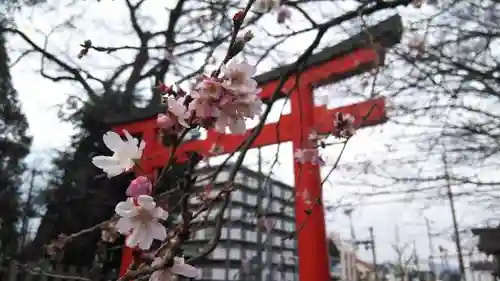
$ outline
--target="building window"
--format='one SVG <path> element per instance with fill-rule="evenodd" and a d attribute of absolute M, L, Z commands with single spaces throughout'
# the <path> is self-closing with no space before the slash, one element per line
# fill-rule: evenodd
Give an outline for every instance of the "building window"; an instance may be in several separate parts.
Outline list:
<path fill-rule="evenodd" d="M 278 236 L 273 236 L 273 245 L 276 246 L 282 245 L 281 244 L 281 238 Z"/>
<path fill-rule="evenodd" d="M 212 279 L 212 269 L 210 268 L 203 268 L 202 271 L 202 278 L 205 279 Z"/>
<path fill-rule="evenodd" d="M 228 239 L 229 237 L 228 233 L 228 229 L 226 228 L 222 228 L 221 231 L 221 239 Z"/>
<path fill-rule="evenodd" d="M 230 248 L 229 251 L 229 258 L 232 259 L 239 259 L 237 260 L 241 259 L 241 252 L 239 248 Z"/>
<path fill-rule="evenodd" d="M 228 273 L 229 280 L 235 280 L 238 276 L 239 270 L 237 269 L 230 269 L 229 268 Z"/>
<path fill-rule="evenodd" d="M 286 230 L 289 231 L 293 231 L 294 229 L 294 223 L 290 222 L 291 221 L 286 221 Z"/>
<path fill-rule="evenodd" d="M 234 219 L 242 219 L 243 217 L 243 211 L 241 207 L 236 207 L 231 209 L 231 217 Z"/>
<path fill-rule="evenodd" d="M 280 205 L 277 201 L 273 201 L 272 204 L 272 211 L 275 212 L 279 212 L 280 210 Z"/>
<path fill-rule="evenodd" d="M 225 170 L 221 171 L 217 176 L 215 182 L 218 183 L 226 183 L 229 179 L 229 171 Z"/>
<path fill-rule="evenodd" d="M 199 186 L 206 186 L 204 185 L 210 184 L 211 179 L 205 175 L 200 175 L 198 179 L 195 184 Z"/>
<path fill-rule="evenodd" d="M 293 199 L 292 198 L 292 192 L 289 190 L 284 190 L 284 199 L 287 200 Z"/>
<path fill-rule="evenodd" d="M 247 177 L 242 173 L 238 173 L 237 175 L 236 173 L 235 180 L 234 179 L 235 183 L 238 183 L 244 185 L 244 179 Z"/>
<path fill-rule="evenodd" d="M 280 254 L 274 253 L 273 256 L 273 262 L 277 264 L 280 264 L 282 259 Z"/>
<path fill-rule="evenodd" d="M 265 197 L 267 198 L 263 198 L 262 202 L 262 206 L 265 210 L 266 209 L 268 208 L 269 198 Z"/>
<path fill-rule="evenodd" d="M 241 240 L 242 239 L 241 230 L 242 229 L 236 228 L 231 228 L 230 231 L 230 238 L 233 239 Z"/>
<path fill-rule="evenodd" d="M 212 276 L 213 280 L 226 280 L 226 278 L 225 273 L 226 273 L 225 269 L 221 268 L 214 268 L 212 271 Z"/>
<path fill-rule="evenodd" d="M 255 195 L 251 194 L 247 194 L 247 201 L 249 205 L 253 206 L 257 204 L 257 199 Z"/>
<path fill-rule="evenodd" d="M 208 212 L 209 212 L 208 218 L 211 219 L 215 219 L 215 217 L 216 217 L 219 210 L 219 208 L 215 207 L 211 208 Z"/>
<path fill-rule="evenodd" d="M 273 195 L 277 197 L 281 197 L 281 192 L 282 188 L 281 188 L 277 185 L 272 185 L 272 191 Z"/>
<path fill-rule="evenodd" d="M 231 195 L 232 200 L 240 202 L 243 202 L 243 194 L 241 190 L 236 190 L 234 193 L 233 191 Z"/>
<path fill-rule="evenodd" d="M 215 232 L 215 231 L 213 227 L 207 227 L 209 228 L 205 228 L 205 234 L 207 238 L 210 238 L 214 236 Z"/>
<path fill-rule="evenodd" d="M 257 242 L 257 235 L 255 231 L 248 230 L 246 234 L 246 239 L 250 241 L 251 242 Z"/>
<path fill-rule="evenodd" d="M 269 277 L 272 277 L 270 276 L 270 272 L 268 271 L 271 271 L 267 268 L 265 268 L 262 272 L 262 280 L 269 281 L 273 279 Z"/>
<path fill-rule="evenodd" d="M 293 207 L 289 206 L 286 206 L 284 209 L 284 213 L 289 216 L 294 216 L 294 211 Z"/>
<path fill-rule="evenodd" d="M 248 186 L 253 189 L 257 189 L 259 181 L 256 178 L 252 177 L 248 177 Z"/>
<path fill-rule="evenodd" d="M 224 248 L 216 248 L 212 253 L 213 258 L 220 259 L 226 259 L 227 255 L 226 254 L 226 249 Z"/>
<path fill-rule="evenodd" d="M 205 229 L 202 229 L 195 232 L 195 239 L 203 239 L 207 238 L 207 234 Z"/>

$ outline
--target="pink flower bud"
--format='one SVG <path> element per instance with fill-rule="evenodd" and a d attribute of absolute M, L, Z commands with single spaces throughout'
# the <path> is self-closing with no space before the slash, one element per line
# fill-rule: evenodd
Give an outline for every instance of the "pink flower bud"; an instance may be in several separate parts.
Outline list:
<path fill-rule="evenodd" d="M 244 19 L 244 15 L 243 11 L 239 10 L 241 11 L 236 12 L 233 16 L 233 21 L 236 22 L 240 22 Z"/>
<path fill-rule="evenodd" d="M 173 122 L 170 117 L 169 118 L 166 114 L 160 113 L 157 117 L 157 123 L 158 127 L 164 129 L 168 129 L 172 127 L 173 126 Z"/>
<path fill-rule="evenodd" d="M 147 177 L 143 176 L 140 176 L 131 181 L 131 182 L 129 186 L 126 191 L 127 196 L 136 198 L 140 196 L 141 195 L 150 195 L 152 191 L 152 184 Z"/>
<path fill-rule="evenodd" d="M 168 93 L 170 91 L 170 87 L 166 85 L 162 82 L 161 82 L 156 86 L 157 90 L 161 93 Z"/>

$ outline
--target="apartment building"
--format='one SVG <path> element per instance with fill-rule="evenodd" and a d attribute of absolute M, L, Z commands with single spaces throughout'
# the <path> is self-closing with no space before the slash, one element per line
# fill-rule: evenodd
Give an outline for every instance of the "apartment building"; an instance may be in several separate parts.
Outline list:
<path fill-rule="evenodd" d="M 293 188 L 264 174 L 243 167 L 238 170 L 234 183 L 236 190 L 231 193 L 231 199 L 224 214 L 225 222 L 222 229 L 220 241 L 213 252 L 196 266 L 202 269 L 202 281 L 231 280 L 254 280 L 265 281 L 278 280 L 297 281 L 296 242 L 295 238 L 288 239 L 295 229 L 294 216 Z M 188 247 L 201 248 L 208 243 L 214 237 L 215 223 L 216 216 L 220 203 L 199 219 L 201 228 L 194 233 Z M 216 183 L 211 189 L 211 194 L 216 195 L 224 184 L 228 182 L 231 165 L 222 169 L 217 178 Z M 203 167 L 197 171 L 200 179 L 214 172 L 219 167 Z M 261 212 L 267 214 L 267 229 L 258 226 L 264 221 L 256 219 L 258 205 Z M 209 179 L 198 183 L 202 186 L 209 183 Z M 193 198 L 191 204 L 198 204 L 197 199 Z"/>

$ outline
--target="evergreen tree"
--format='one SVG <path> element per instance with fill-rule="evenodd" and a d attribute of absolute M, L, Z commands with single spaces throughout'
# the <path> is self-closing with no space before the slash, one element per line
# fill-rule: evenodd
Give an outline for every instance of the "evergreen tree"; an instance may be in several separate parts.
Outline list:
<path fill-rule="evenodd" d="M 23 162 L 24 157 L 29 153 L 31 142 L 31 137 L 27 136 L 28 123 L 25 116 L 21 111 L 20 104 L 16 91 L 13 87 L 9 69 L 9 60 L 6 48 L 6 41 L 4 35 L 3 28 L 7 21 L 0 16 L 0 218 L 1 222 L 0 233 L 0 252 L 7 254 L 11 254 L 15 252 L 17 245 L 18 230 L 17 226 L 21 213 L 22 204 L 20 203 L 21 187 L 22 182 L 21 177 L 26 168 Z"/>
<path fill-rule="evenodd" d="M 133 101 L 128 101 L 128 105 L 119 106 L 120 95 L 116 93 L 106 93 L 101 96 L 99 101 L 86 104 L 66 121 L 73 123 L 79 132 L 73 136 L 69 149 L 60 152 L 58 157 L 53 162 L 55 167 L 50 183 L 51 188 L 45 192 L 46 211 L 43 216 L 35 238 L 25 249 L 21 258 L 25 260 L 38 260 L 46 255 L 45 246 L 60 234 L 70 234 L 92 226 L 110 218 L 113 214 L 115 205 L 126 198 L 125 191 L 129 183 L 133 178 L 133 174 L 125 174 L 109 179 L 102 174 L 100 170 L 93 166 L 91 160 L 94 155 L 106 155 L 110 153 L 102 141 L 103 134 L 110 129 L 103 121 L 102 116 L 107 116 L 113 110 L 120 110 L 129 111 L 133 105 Z M 89 266 L 93 264 L 100 235 L 99 230 L 88 235 L 77 239 L 64 248 L 61 263 L 82 266 Z"/>

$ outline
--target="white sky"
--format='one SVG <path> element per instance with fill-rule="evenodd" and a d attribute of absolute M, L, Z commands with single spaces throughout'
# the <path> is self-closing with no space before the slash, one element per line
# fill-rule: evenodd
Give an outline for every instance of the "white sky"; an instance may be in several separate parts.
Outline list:
<path fill-rule="evenodd" d="M 451 226 L 451 219 L 449 211 L 444 202 L 433 202 L 423 211 L 424 204 L 420 202 L 387 202 L 395 198 L 381 197 L 364 201 L 366 205 L 357 207 L 353 216 L 357 237 L 361 239 L 368 238 L 368 226 L 374 226 L 379 261 L 394 259 L 394 254 L 391 244 L 394 240 L 397 226 L 403 243 L 415 240 L 421 260 L 425 260 L 429 253 L 425 228 L 424 214 L 433 221 L 433 232 L 443 232 Z M 33 72 L 33 68 L 38 68 L 40 64 L 39 57 L 30 57 L 18 64 L 12 71 L 14 82 L 30 125 L 30 132 L 34 137 L 32 152 L 28 160 L 42 158 L 44 167 L 50 164 L 50 156 L 54 149 L 63 149 L 68 143 L 72 130 L 72 126 L 58 120 L 56 106 L 64 102 L 68 94 L 78 92 L 72 85 L 56 84 L 42 78 Z M 25 11 L 18 18 L 19 27 L 30 36 L 35 36 L 38 42 L 44 37 L 36 36 L 36 28 L 45 32 L 57 23 L 83 9 L 85 20 L 99 20 L 92 24 L 75 27 L 70 33 L 66 32 L 64 37 L 56 37 L 48 44 L 53 48 L 63 49 L 70 47 L 69 57 L 75 59 L 79 44 L 86 38 L 98 38 L 99 45 L 116 45 L 117 39 L 111 36 L 97 36 L 94 28 L 103 22 L 118 30 L 118 26 L 125 24 L 116 5 L 122 1 L 78 1 L 79 9 L 58 6 L 57 13 L 40 10 Z M 366 159 L 383 157 L 384 144 L 391 142 L 391 129 L 387 124 L 360 131 L 348 146 L 341 163 Z M 325 199 L 332 202 L 342 201 L 356 203 L 357 199 L 352 196 L 352 188 L 334 183 L 342 175 L 334 172 L 331 177 L 331 184 L 324 188 Z M 290 144 L 284 144 L 280 149 L 279 162 L 274 171 L 277 177 L 290 184 L 293 177 L 288 176 L 292 173 L 292 153 Z M 349 222 L 341 209 L 327 215 L 328 228 L 341 233 L 344 238 L 349 237 Z M 485 216 L 482 211 L 459 203 L 458 216 L 463 225 L 473 224 Z M 442 245 L 454 252 L 453 245 L 450 240 L 449 232 L 445 235 L 434 239 L 435 250 L 437 254 L 437 246 Z M 410 17 L 423 12 L 430 12 L 428 7 L 420 11 L 409 8 L 397 10 L 404 16 Z M 331 147 L 324 152 L 328 164 L 332 164 L 336 157 L 336 149 Z M 321 92 L 327 92 L 331 97 L 329 106 L 339 106 L 339 100 L 332 97 L 338 93 L 332 88 Z M 106 65 L 105 55 L 93 53 L 95 59 L 91 60 L 92 64 Z M 163 1 L 149 0 L 149 10 L 152 14 Z M 371 252 L 360 250 L 361 258 L 371 261 Z M 276 150 L 276 146 L 263 149 L 263 155 L 274 154 Z M 247 164 L 255 168 L 255 156 L 250 155 Z M 11 48 L 18 48 L 20 40 L 11 40 Z M 87 65 L 91 63 L 83 60 L 82 64 Z M 340 101 L 345 104 L 345 97 Z M 327 166 L 322 173 L 328 171 Z"/>

